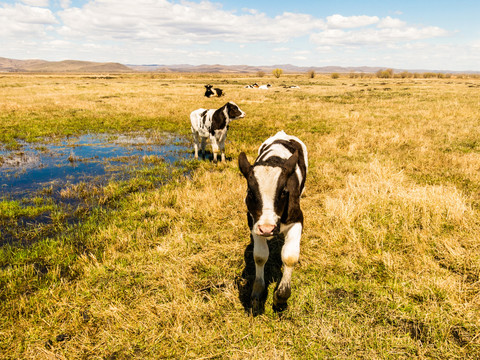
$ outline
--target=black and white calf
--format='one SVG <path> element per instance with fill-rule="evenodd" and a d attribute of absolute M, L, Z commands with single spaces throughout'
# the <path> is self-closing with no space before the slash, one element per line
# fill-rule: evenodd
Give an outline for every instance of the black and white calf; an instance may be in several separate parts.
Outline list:
<path fill-rule="evenodd" d="M 194 140 L 195 159 L 198 159 L 198 147 L 201 142 L 201 146 L 202 156 L 205 157 L 205 148 L 207 138 L 210 138 L 214 158 L 214 162 L 217 162 L 217 157 L 220 150 L 222 162 L 225 162 L 225 142 L 229 123 L 233 120 L 242 118 L 246 115 L 234 102 L 228 102 L 225 105 L 218 109 L 204 109 L 202 108 L 192 111 L 190 115 L 191 124 L 191 128 Z"/>
<path fill-rule="evenodd" d="M 271 84 L 267 84 L 265 85 L 261 85 L 257 88 L 264 90 L 267 90 L 271 88 L 272 85 Z"/>
<path fill-rule="evenodd" d="M 308 165 L 307 149 L 304 143 L 294 136 L 287 135 L 283 130 L 266 140 L 259 148 L 258 156 L 253 165 L 248 162 L 245 152 L 240 153 L 238 160 L 240 170 L 246 179 L 248 187 L 247 194 L 245 201 L 248 212 L 248 221 L 254 243 L 253 253 L 255 264 L 256 274 L 251 297 L 253 310 L 257 312 L 260 308 L 261 295 L 265 289 L 264 267 L 269 255 L 267 241 L 280 233 L 284 234 L 285 242 L 281 251 L 281 256 L 283 264 L 283 276 L 274 295 L 273 301 L 274 309 L 279 310 L 285 309 L 291 293 L 291 287 L 290 282 L 293 269 L 299 258 L 301 236 L 303 228 L 303 214 L 300 207 L 300 197 L 304 189 Z"/>
<path fill-rule="evenodd" d="M 213 88 L 213 86 L 214 85 L 205 85 L 206 90 L 204 95 L 209 98 L 213 96 L 222 97 L 224 94 L 223 90 L 219 88 Z M 212 91 L 212 87 L 213 89 Z"/>

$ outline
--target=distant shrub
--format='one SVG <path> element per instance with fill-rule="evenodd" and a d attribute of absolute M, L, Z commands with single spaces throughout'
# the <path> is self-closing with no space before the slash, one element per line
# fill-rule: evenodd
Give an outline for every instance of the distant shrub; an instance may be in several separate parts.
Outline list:
<path fill-rule="evenodd" d="M 437 77 L 437 74 L 432 72 L 425 72 L 424 74 L 423 72 L 423 77 L 426 78 L 433 78 Z"/>
<path fill-rule="evenodd" d="M 272 73 L 274 77 L 278 78 L 283 74 L 283 70 L 279 68 L 277 68 L 273 70 Z"/>
<path fill-rule="evenodd" d="M 402 72 L 398 75 L 402 78 L 411 78 L 415 75 L 407 71 L 404 71 Z"/>
<path fill-rule="evenodd" d="M 337 73 L 332 73 L 331 76 L 332 79 L 337 79 L 341 76 Z"/>
<path fill-rule="evenodd" d="M 256 77 L 263 77 L 265 76 L 265 72 L 260 70 L 261 71 L 257 71 L 256 75 L 258 76 Z"/>
<path fill-rule="evenodd" d="M 371 78 L 375 77 L 375 74 L 371 73 L 367 73 L 363 72 L 356 75 L 359 75 L 357 76 L 363 79 L 364 78 Z"/>
<path fill-rule="evenodd" d="M 316 74 L 314 70 L 309 70 L 307 73 L 308 77 L 310 78 L 314 78 Z"/>
<path fill-rule="evenodd" d="M 393 69 L 387 69 L 383 70 L 380 70 L 376 72 L 376 76 L 379 78 L 393 78 L 394 73 Z"/>

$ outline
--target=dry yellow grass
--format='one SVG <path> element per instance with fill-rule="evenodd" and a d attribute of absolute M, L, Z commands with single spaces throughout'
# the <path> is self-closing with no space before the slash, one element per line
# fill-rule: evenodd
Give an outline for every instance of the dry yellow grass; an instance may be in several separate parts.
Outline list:
<path fill-rule="evenodd" d="M 86 358 L 123 359 L 193 358 L 198 359 L 313 359 L 320 358 L 377 359 L 420 358 L 477 359 L 480 355 L 479 305 L 480 265 L 479 177 L 480 157 L 479 81 L 470 79 L 356 79 L 283 75 L 278 79 L 159 74 L 155 75 L 122 75 L 110 80 L 68 76 L 2 77 L 3 84 L 19 84 L 23 86 L 0 88 L 4 97 L 0 104 L 3 114 L 18 114 L 1 118 L 4 130 L 13 133 L 29 127 L 23 122 L 37 113 L 39 122 L 48 124 L 42 134 L 62 134 L 69 131 L 112 131 L 166 129 L 188 134 L 188 113 L 199 107 L 219 107 L 229 100 L 235 101 L 247 114 L 246 118 L 231 124 L 226 151 L 231 161 L 217 166 L 205 161 L 189 176 L 162 188 L 131 194 L 88 227 L 77 227 L 60 241 L 62 250 L 81 243 L 69 270 L 77 275 L 69 279 L 52 261 L 47 280 L 40 279 L 31 262 L 18 262 L 18 266 L 2 266 L 1 316 L 0 347 L 3 358 L 68 359 Z M 243 150 L 252 160 L 261 142 L 281 128 L 299 137 L 308 146 L 310 165 L 302 207 L 306 217 L 300 263 L 293 276 L 293 290 L 289 309 L 280 316 L 271 310 L 272 283 L 264 314 L 254 318 L 244 311 L 245 294 L 251 274 L 251 249 L 243 200 L 246 186 L 236 166 L 236 155 Z M 223 88 L 228 95 L 219 99 L 203 99 L 203 84 L 209 82 Z M 242 88 L 246 83 L 268 81 L 274 89 L 263 92 Z M 82 127 L 68 127 L 77 119 L 71 110 L 89 110 Z M 113 119 L 102 128 L 92 127 L 100 112 Z M 279 273 L 275 260 L 266 268 L 272 279 Z M 280 87 L 282 83 L 298 83 L 302 89 L 287 90 Z M 58 112 L 71 116 L 59 121 Z"/>

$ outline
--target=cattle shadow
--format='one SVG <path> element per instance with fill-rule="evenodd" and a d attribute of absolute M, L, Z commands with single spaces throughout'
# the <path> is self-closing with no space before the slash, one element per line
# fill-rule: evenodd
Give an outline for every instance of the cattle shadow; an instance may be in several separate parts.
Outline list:
<path fill-rule="evenodd" d="M 250 242 L 245 249 L 244 256 L 245 266 L 240 276 L 236 280 L 239 295 L 239 299 L 246 313 L 251 314 L 255 316 L 263 314 L 265 309 L 265 304 L 268 297 L 268 293 L 269 285 L 273 283 L 277 284 L 274 290 L 275 291 L 282 277 L 282 269 L 281 250 L 284 244 L 284 238 L 282 235 L 276 236 L 267 242 L 269 249 L 269 256 L 264 269 L 265 289 L 261 297 L 261 305 L 258 312 L 253 312 L 251 301 L 251 294 L 255 277 L 255 264 L 253 256 L 253 250 L 254 244 L 252 235 L 250 235 Z"/>

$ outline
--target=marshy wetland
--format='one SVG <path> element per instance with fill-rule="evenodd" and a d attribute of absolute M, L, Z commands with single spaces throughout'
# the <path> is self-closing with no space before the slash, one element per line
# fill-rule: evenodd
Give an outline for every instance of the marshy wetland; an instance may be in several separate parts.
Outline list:
<path fill-rule="evenodd" d="M 13 221 L 0 222 L 1 245 L 7 242 L 18 241 L 25 243 L 38 240 L 47 235 L 39 229 L 49 228 L 54 231 L 59 229 L 51 228 L 55 218 L 50 215 L 54 208 L 58 217 L 62 211 L 61 221 L 69 223 L 78 222 L 89 207 L 101 205 L 105 202 L 101 196 L 103 188 L 110 182 L 122 182 L 127 183 L 134 178 L 138 178 L 141 173 L 150 172 L 152 176 L 161 166 L 163 173 L 157 180 L 151 179 L 149 186 L 155 186 L 168 180 L 168 173 L 173 171 L 173 167 L 182 168 L 181 160 L 186 158 L 186 140 L 168 133 L 143 135 L 139 133 L 126 134 L 86 134 L 48 142 L 33 143 L 19 142 L 16 149 L 0 149 L 0 193 L 4 207 L 21 209 L 18 204 L 30 204 L 33 211 L 29 214 L 25 212 L 17 218 L 13 215 Z M 35 204 L 42 205 L 49 204 L 48 210 L 35 211 Z M 135 191 L 142 190 L 141 184 Z"/>
<path fill-rule="evenodd" d="M 379 79 L 371 77 L 283 75 L 279 78 L 209 74 L 148 74 L 113 75 L 5 74 L 0 76 L 0 337 L 0 359 L 93 359 L 224 358 L 238 359 L 399 358 L 479 359 L 480 355 L 480 80 L 475 78 L 415 79 Z M 235 161 L 242 150 L 252 162 L 260 143 L 281 129 L 301 139 L 308 148 L 310 166 L 302 203 L 305 220 L 300 262 L 294 273 L 289 308 L 281 314 L 273 312 L 271 294 L 279 273 L 275 255 L 265 266 L 270 289 L 263 314 L 251 317 L 245 296 L 252 284 L 252 255 L 244 201 L 246 186 Z M 225 164 L 193 160 L 188 113 L 197 108 L 217 108 L 232 100 L 246 112 L 246 117 L 231 123 L 227 139 Z M 227 93 L 223 98 L 204 98 L 204 85 L 210 82 Z M 274 85 L 267 92 L 243 87 L 254 82 Z M 284 89 L 283 84 L 299 85 L 300 89 Z M 270 248 L 274 254 L 279 244 L 273 241 Z"/>

